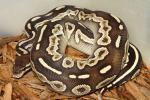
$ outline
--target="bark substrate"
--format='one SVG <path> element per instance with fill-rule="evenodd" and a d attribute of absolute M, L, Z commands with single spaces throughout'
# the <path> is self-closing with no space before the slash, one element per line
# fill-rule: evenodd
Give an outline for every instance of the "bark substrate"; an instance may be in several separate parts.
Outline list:
<path fill-rule="evenodd" d="M 32 71 L 28 73 L 22 78 L 18 79 L 14 79 L 12 76 L 12 70 L 15 57 L 16 54 L 15 49 L 17 42 L 22 39 L 25 38 L 25 35 L 17 35 L 19 36 L 5 37 L 0 37 L 0 100 L 98 100 L 98 93 L 94 93 L 89 95 L 78 98 L 74 98 L 65 96 L 54 92 L 49 90 L 47 86 L 41 82 L 40 82 L 36 76 Z M 104 93 L 103 97 L 102 95 L 103 100 L 150 100 L 150 66 L 143 65 L 142 69 L 139 76 L 128 82 L 119 87 L 113 89 Z"/>

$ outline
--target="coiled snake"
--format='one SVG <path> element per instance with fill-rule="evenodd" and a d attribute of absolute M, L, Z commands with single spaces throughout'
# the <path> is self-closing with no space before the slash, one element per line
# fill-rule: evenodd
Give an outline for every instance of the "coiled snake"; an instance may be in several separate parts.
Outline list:
<path fill-rule="evenodd" d="M 107 90 L 114 87 L 122 84 L 135 77 L 140 71 L 142 64 L 142 59 L 140 54 L 136 47 L 129 42 L 127 29 L 125 25 L 121 19 L 109 13 L 104 12 L 100 11 L 93 11 L 86 9 L 77 8 L 73 6 L 65 5 L 67 6 L 61 6 L 54 9 L 47 13 L 42 15 L 36 16 L 27 21 L 25 28 L 28 38 L 19 42 L 16 48 L 17 55 L 13 71 L 13 75 L 15 78 L 19 78 L 23 76 L 30 68 L 36 73 L 40 80 L 48 84 L 52 90 L 56 91 L 56 92 L 70 96 L 80 96 L 92 93 L 98 90 L 102 93 Z"/>

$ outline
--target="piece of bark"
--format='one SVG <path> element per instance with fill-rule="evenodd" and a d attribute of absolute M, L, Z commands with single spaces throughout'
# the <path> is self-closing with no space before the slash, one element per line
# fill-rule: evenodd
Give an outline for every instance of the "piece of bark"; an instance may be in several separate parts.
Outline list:
<path fill-rule="evenodd" d="M 16 41 L 20 41 L 19 40 L 27 37 L 26 36 L 23 32 L 23 34 L 15 36 L 3 37 L 5 36 L 1 37 L 0 38 L 0 46 L 2 46 L 10 42 Z"/>
<path fill-rule="evenodd" d="M 12 85 L 13 84 L 9 83 L 5 85 L 4 91 L 3 100 L 12 100 Z"/>
<path fill-rule="evenodd" d="M 22 100 L 22 99 L 33 100 L 40 100 L 37 95 L 34 94 L 31 88 L 30 88 L 23 84 L 19 84 L 15 83 L 17 84 L 14 83 L 14 87 L 15 91 L 13 91 L 17 94 L 19 95 L 15 96 L 19 98 Z M 17 92 L 18 92 L 19 93 L 17 93 Z"/>
<path fill-rule="evenodd" d="M 7 54 L 7 45 L 4 45 L 2 51 L 3 63 L 7 63 L 6 62 L 7 59 L 5 55 Z"/>
<path fill-rule="evenodd" d="M 137 100 L 148 100 L 148 98 L 142 93 L 140 91 L 136 84 L 132 82 L 127 82 L 129 83 L 125 85 L 127 89 L 136 99 Z"/>
<path fill-rule="evenodd" d="M 9 42 L 8 45 L 9 46 L 13 49 L 15 49 L 16 48 L 17 42 Z"/>
<path fill-rule="evenodd" d="M 48 98 L 49 94 L 49 91 L 44 91 L 42 92 L 41 92 L 40 96 L 39 94 L 40 99 L 44 100 Z"/>
<path fill-rule="evenodd" d="M 146 97 L 150 98 L 150 93 L 149 89 L 148 89 L 144 87 L 139 87 L 140 90 Z"/>

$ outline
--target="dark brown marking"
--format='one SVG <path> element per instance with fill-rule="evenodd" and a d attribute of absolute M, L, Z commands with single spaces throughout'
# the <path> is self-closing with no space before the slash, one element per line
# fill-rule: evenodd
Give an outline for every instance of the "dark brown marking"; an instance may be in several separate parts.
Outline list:
<path fill-rule="evenodd" d="M 104 37 L 102 41 L 105 43 L 109 42 L 108 41 L 108 38 Z"/>
<path fill-rule="evenodd" d="M 91 64 L 95 62 L 95 60 L 92 60 L 88 63 Z"/>
<path fill-rule="evenodd" d="M 59 55 L 55 55 L 54 58 L 57 59 L 59 58 Z"/>
<path fill-rule="evenodd" d="M 69 65 L 72 63 L 68 60 L 66 60 L 66 64 Z"/>
<path fill-rule="evenodd" d="M 53 43 L 55 43 L 56 37 L 53 37 L 52 40 Z"/>
<path fill-rule="evenodd" d="M 104 26 L 103 28 L 106 32 L 108 29 L 108 27 Z"/>
<path fill-rule="evenodd" d="M 85 91 L 85 88 L 84 88 L 80 87 L 82 88 L 77 89 L 77 91 L 82 93 L 83 92 Z"/>
<path fill-rule="evenodd" d="M 71 30 L 72 30 L 72 26 L 68 25 L 68 29 Z"/>
<path fill-rule="evenodd" d="M 83 66 L 83 63 L 80 62 L 80 64 L 79 62 L 80 66 Z"/>
<path fill-rule="evenodd" d="M 105 51 L 106 50 L 103 50 L 99 52 L 98 57 L 101 57 L 102 55 Z"/>
<path fill-rule="evenodd" d="M 50 49 L 50 51 L 54 50 L 54 46 L 51 46 Z"/>

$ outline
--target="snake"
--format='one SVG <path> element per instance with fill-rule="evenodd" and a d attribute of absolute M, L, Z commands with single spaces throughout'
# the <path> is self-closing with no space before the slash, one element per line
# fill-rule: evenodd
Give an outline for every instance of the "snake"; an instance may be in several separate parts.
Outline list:
<path fill-rule="evenodd" d="M 72 5 L 64 5 L 55 8 L 48 12 L 48 13 L 32 17 L 26 22 L 25 27 L 27 39 L 20 40 L 16 47 L 16 57 L 13 69 L 13 78 L 20 78 L 24 76 L 28 71 L 32 70 L 43 83 L 47 84 L 52 91 L 69 96 L 78 97 L 93 93 L 99 90 L 101 94 L 110 89 L 120 86 L 125 83 L 139 75 L 143 63 L 141 55 L 139 51 L 129 40 L 129 35 L 125 23 L 118 17 L 110 13 L 102 11 L 92 10 L 76 7 Z"/>

